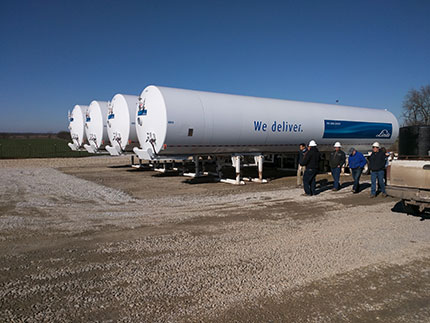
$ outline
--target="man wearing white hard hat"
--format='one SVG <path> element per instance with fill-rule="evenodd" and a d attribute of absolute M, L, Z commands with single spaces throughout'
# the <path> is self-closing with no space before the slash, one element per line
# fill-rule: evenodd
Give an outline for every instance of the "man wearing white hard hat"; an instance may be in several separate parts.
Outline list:
<path fill-rule="evenodd" d="M 372 198 L 376 197 L 376 181 L 378 181 L 378 184 L 381 191 L 381 195 L 384 197 L 388 196 L 385 191 L 384 174 L 385 165 L 386 161 L 386 157 L 384 152 L 380 150 L 380 146 L 378 142 L 374 142 L 372 146 L 372 152 L 368 159 L 369 161 L 369 168 L 371 172 L 371 193 L 370 197 Z"/>
<path fill-rule="evenodd" d="M 307 166 L 303 176 L 303 184 L 305 193 L 303 195 L 307 196 L 311 196 L 316 194 L 316 177 L 319 168 L 320 154 L 317 148 L 317 144 L 314 140 L 310 140 L 308 147 L 308 151 L 305 154 L 300 165 L 303 166 Z"/>
<path fill-rule="evenodd" d="M 346 157 L 345 153 L 341 150 L 341 146 L 342 147 L 340 142 L 336 142 L 334 145 L 334 150 L 330 155 L 329 163 L 331 170 L 332 176 L 334 181 L 333 188 L 334 191 L 338 191 L 340 187 L 340 182 L 339 184 L 340 178 L 341 170 L 346 161 Z"/>

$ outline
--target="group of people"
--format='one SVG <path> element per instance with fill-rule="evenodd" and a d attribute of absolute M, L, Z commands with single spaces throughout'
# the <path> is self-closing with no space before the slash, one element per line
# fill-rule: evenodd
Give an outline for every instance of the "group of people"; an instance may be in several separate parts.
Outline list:
<path fill-rule="evenodd" d="M 371 192 L 370 197 L 373 198 L 376 196 L 376 182 L 378 182 L 379 189 L 383 197 L 387 196 L 385 190 L 385 182 L 386 166 L 388 165 L 387 158 L 388 155 L 385 150 L 381 148 L 378 142 L 372 144 L 372 152 L 367 160 L 362 153 L 353 148 L 349 149 L 348 164 L 352 177 L 354 181 L 352 189 L 354 194 L 359 193 L 360 184 L 359 183 L 362 172 L 367 163 L 371 174 Z M 321 155 L 318 149 L 315 140 L 311 140 L 307 146 L 303 143 L 299 145 L 299 150 L 297 176 L 297 186 L 301 186 L 303 181 L 304 196 L 311 196 L 316 194 L 316 176 L 319 170 Z M 340 188 L 340 176 L 342 168 L 346 162 L 346 154 L 342 150 L 342 146 L 340 142 L 336 142 L 333 150 L 330 155 L 329 164 L 334 183 L 332 190 L 337 192 Z"/>

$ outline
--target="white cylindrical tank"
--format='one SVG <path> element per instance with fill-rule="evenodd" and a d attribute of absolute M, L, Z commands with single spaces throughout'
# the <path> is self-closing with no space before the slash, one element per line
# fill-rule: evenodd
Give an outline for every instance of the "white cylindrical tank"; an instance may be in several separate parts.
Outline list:
<path fill-rule="evenodd" d="M 67 144 L 72 150 L 76 150 L 80 149 L 83 145 L 86 139 L 85 128 L 85 118 L 88 106 L 84 105 L 75 105 L 71 112 L 70 112 L 68 116 L 69 120 L 69 125 L 68 127 L 71 135 L 72 143 Z"/>
<path fill-rule="evenodd" d="M 139 100 L 139 105 L 136 115 L 136 130 L 141 149 L 134 150 L 139 156 L 152 158 L 164 155 L 191 155 L 237 153 L 264 153 L 297 151 L 299 143 L 316 140 L 321 151 L 332 151 L 334 142 L 340 141 L 346 151 L 352 145 L 358 150 L 369 150 L 373 142 L 377 141 L 386 146 L 393 144 L 398 135 L 398 122 L 394 115 L 386 110 L 275 99 L 242 96 L 153 86 L 149 86 L 142 91 Z"/>
<path fill-rule="evenodd" d="M 107 129 L 107 122 L 108 102 L 104 101 L 97 101 L 95 100 L 90 103 L 86 115 L 85 131 L 89 145 L 84 145 L 86 150 L 91 153 L 96 153 L 100 149 L 104 147 L 108 140 Z"/>
<path fill-rule="evenodd" d="M 107 126 L 107 131 L 111 146 L 105 146 L 106 150 L 112 155 L 118 155 L 138 144 L 135 124 L 136 116 L 135 118 L 138 101 L 138 96 L 120 94 L 116 94 L 108 105 Z"/>

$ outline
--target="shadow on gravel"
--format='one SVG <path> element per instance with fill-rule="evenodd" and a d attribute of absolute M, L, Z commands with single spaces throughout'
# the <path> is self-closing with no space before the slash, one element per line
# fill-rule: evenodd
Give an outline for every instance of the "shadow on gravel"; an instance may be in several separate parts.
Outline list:
<path fill-rule="evenodd" d="M 149 168 L 150 167 L 134 168 L 130 168 L 130 167 L 129 165 L 129 169 L 126 169 L 127 172 L 140 172 L 153 171 L 153 169 Z"/>
<path fill-rule="evenodd" d="M 296 174 L 290 171 L 279 170 L 275 168 L 266 167 L 263 172 L 263 178 L 268 180 L 269 182 L 278 179 L 293 176 Z M 190 184 L 198 184 L 211 183 L 218 182 L 218 178 L 213 175 L 206 175 L 196 178 L 190 178 L 183 181 L 183 183 Z M 241 169 L 241 176 L 243 177 L 258 178 L 258 172 L 257 167 L 252 166 Z M 225 167 L 222 169 L 223 179 L 230 179 L 234 180 L 236 176 L 234 167 Z M 166 173 L 162 173 L 157 175 L 153 175 L 153 177 L 183 176 L 176 172 L 175 173 L 171 172 L 174 174 L 170 175 Z M 205 170 L 206 171 L 216 172 L 212 165 L 208 165 Z M 186 169 L 186 172 L 193 173 L 195 172 L 195 168 L 191 166 Z"/>
<path fill-rule="evenodd" d="M 152 175 L 152 177 L 156 178 L 169 177 L 173 177 L 182 176 L 179 171 L 175 171 L 171 170 L 173 171 L 168 171 L 163 173 L 161 172 L 157 173 Z"/>
<path fill-rule="evenodd" d="M 189 184 L 199 184 L 210 183 L 214 183 L 218 182 L 218 179 L 216 177 L 208 175 L 209 176 L 205 176 L 194 178 L 185 179 L 182 183 Z"/>
<path fill-rule="evenodd" d="M 296 175 L 296 171 L 288 170 L 280 170 L 276 168 L 273 168 L 265 166 L 263 173 L 263 177 L 269 180 L 273 180 L 286 177 L 295 177 Z M 258 176 L 258 171 L 257 167 L 253 167 L 253 174 Z"/>
<path fill-rule="evenodd" d="M 395 205 L 391 210 L 393 212 L 397 213 L 401 213 L 413 216 L 420 217 L 421 219 L 419 220 L 423 221 L 426 220 L 430 220 L 430 213 L 426 212 L 420 212 L 418 208 L 414 206 L 410 205 L 405 205 L 402 201 L 398 201 Z"/>
<path fill-rule="evenodd" d="M 332 190 L 334 182 L 333 181 L 329 181 L 326 179 L 322 179 L 316 182 L 317 186 L 317 194 L 320 193 L 324 192 L 328 190 Z M 351 187 L 351 189 L 354 183 L 353 181 L 349 181 L 347 182 L 343 182 L 340 186 L 340 190 L 343 190 L 349 187 Z M 360 192 L 372 186 L 368 183 L 361 183 L 359 187 L 359 192 Z"/>
<path fill-rule="evenodd" d="M 129 164 L 125 164 L 127 165 L 115 165 L 109 166 L 106 168 L 115 169 L 121 169 L 126 168 L 128 169 L 132 166 Z"/>
<path fill-rule="evenodd" d="M 372 185 L 368 183 L 361 183 L 359 186 L 359 191 L 365 190 L 366 189 L 370 187 Z M 354 183 L 353 181 L 349 181 L 351 182 L 346 182 L 341 184 L 341 189 L 346 188 L 350 186 L 352 189 L 352 187 Z"/>

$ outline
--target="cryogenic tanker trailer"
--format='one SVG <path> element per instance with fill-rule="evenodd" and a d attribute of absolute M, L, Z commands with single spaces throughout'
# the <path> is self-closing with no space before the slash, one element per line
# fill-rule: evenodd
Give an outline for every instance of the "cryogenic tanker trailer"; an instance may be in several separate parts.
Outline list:
<path fill-rule="evenodd" d="M 398 122 L 394 115 L 387 110 L 295 101 L 243 96 L 154 86 L 148 86 L 142 92 L 139 98 L 139 104 L 136 115 L 136 130 L 140 147 L 133 150 L 142 159 L 155 160 L 165 158 L 179 158 L 183 156 L 203 156 L 232 155 L 233 164 L 238 168 L 238 156 L 248 155 L 261 156 L 265 154 L 277 153 L 296 152 L 300 143 L 316 140 L 320 151 L 332 151 L 334 141 L 340 141 L 346 151 L 352 146 L 359 150 L 367 151 L 374 141 L 379 141 L 382 145 L 389 146 L 394 143 L 398 135 Z"/>
<path fill-rule="evenodd" d="M 138 145 L 135 123 L 136 117 L 135 118 L 138 101 L 138 96 L 118 94 L 116 94 L 108 105 L 107 124 L 107 131 L 111 146 L 107 145 L 104 147 L 111 155 L 115 156 L 120 155 L 127 151 L 131 151 L 133 147 Z"/>
<path fill-rule="evenodd" d="M 108 102 L 103 101 L 99 101 L 93 100 L 90 104 L 87 111 L 86 116 L 85 130 L 88 142 L 84 147 L 88 152 L 93 153 L 97 153 L 100 149 L 104 148 L 105 142 L 106 144 L 108 140 L 107 127 L 107 122 Z"/>
<path fill-rule="evenodd" d="M 75 105 L 71 112 L 68 113 L 69 125 L 68 127 L 71 135 L 72 143 L 68 143 L 68 146 L 73 150 L 77 150 L 81 149 L 86 139 L 85 128 L 85 119 L 88 106 L 84 105 Z"/>

